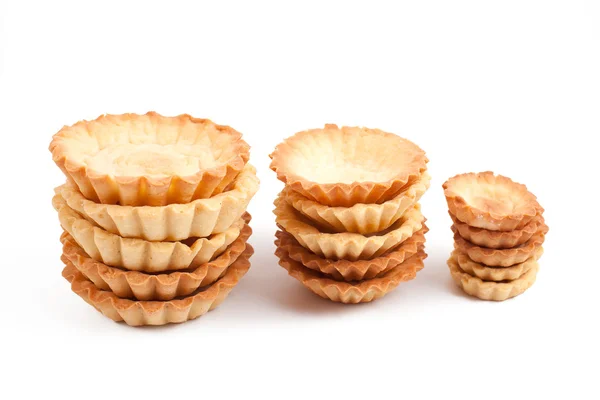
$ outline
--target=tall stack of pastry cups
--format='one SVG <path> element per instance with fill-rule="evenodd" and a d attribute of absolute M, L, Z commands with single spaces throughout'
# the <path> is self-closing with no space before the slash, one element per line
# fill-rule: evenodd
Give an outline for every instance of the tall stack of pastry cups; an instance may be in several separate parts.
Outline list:
<path fill-rule="evenodd" d="M 275 201 L 276 222 L 279 228 L 276 234 L 276 254 L 280 264 L 292 276 L 317 295 L 336 302 L 349 303 L 369 302 L 382 297 L 397 287 L 400 283 L 414 278 L 423 267 L 426 226 L 418 201 L 429 187 L 430 178 L 426 170 L 427 159 L 424 152 L 414 144 L 393 134 L 374 129 L 327 125 L 323 128 L 300 132 L 279 144 L 271 155 L 271 167 L 286 185 Z"/>
<path fill-rule="evenodd" d="M 107 317 L 133 326 L 178 323 L 196 318 L 217 307 L 226 297 L 248 270 L 253 249 L 247 242 L 252 232 L 249 226 L 250 216 L 245 210 L 260 185 L 254 167 L 248 164 L 249 147 L 234 129 L 186 115 L 167 117 L 151 112 L 144 115 L 131 114 L 102 116 L 93 121 L 83 121 L 63 129 L 53 137 L 50 147 L 54 160 L 67 177 L 67 182 L 56 189 L 52 202 L 64 231 L 60 239 L 63 245 L 63 276 L 69 281 L 74 292 Z M 109 160 L 102 168 L 117 171 L 121 163 L 132 163 L 144 170 L 152 170 L 154 164 L 168 168 L 170 164 L 162 162 L 160 149 L 167 148 L 170 153 L 208 157 L 214 160 L 210 168 L 205 168 L 192 175 L 143 174 L 128 176 L 99 172 L 90 159 L 105 151 L 119 151 L 119 146 L 127 146 L 127 155 Z"/>
<path fill-rule="evenodd" d="M 526 186 L 515 182 L 509 178 L 489 172 L 461 174 L 449 179 L 443 186 L 453 224 L 451 228 L 454 234 L 454 250 L 447 263 L 453 279 L 467 294 L 485 300 L 502 301 L 520 295 L 534 284 L 539 268 L 538 261 L 543 253 L 543 245 L 548 228 L 543 217 L 544 211 L 533 194 L 527 190 Z"/>

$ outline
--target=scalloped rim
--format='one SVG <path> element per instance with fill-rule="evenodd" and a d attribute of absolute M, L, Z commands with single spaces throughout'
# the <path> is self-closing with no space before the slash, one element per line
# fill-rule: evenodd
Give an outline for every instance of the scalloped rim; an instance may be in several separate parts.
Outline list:
<path fill-rule="evenodd" d="M 109 232 L 123 237 L 144 239 L 150 241 L 178 241 L 193 237 L 201 238 L 226 231 L 231 225 L 243 215 L 250 201 L 257 191 L 259 186 L 259 181 L 256 175 L 256 170 L 251 164 L 247 164 L 232 184 L 233 188 L 208 199 L 199 199 L 187 204 L 173 204 L 165 206 L 140 206 L 136 207 L 104 204 L 99 204 L 85 198 L 75 185 L 68 183 L 55 189 L 55 193 L 60 194 L 71 208 L 89 221 Z"/>
<path fill-rule="evenodd" d="M 425 224 L 422 229 L 417 232 L 398 247 L 378 257 L 368 260 L 349 261 L 347 260 L 332 260 L 320 257 L 306 249 L 295 240 L 293 236 L 282 230 L 278 230 L 275 234 L 276 238 L 275 245 L 285 250 L 289 257 L 293 260 L 300 263 L 308 268 L 322 273 L 331 277 L 332 279 L 340 281 L 356 281 L 375 278 L 380 275 L 399 265 L 407 259 L 414 255 L 420 250 L 424 250 L 425 240 L 425 234 L 428 230 Z"/>
<path fill-rule="evenodd" d="M 417 203 L 429 187 L 431 178 L 425 171 L 412 185 L 392 199 L 380 204 L 366 204 L 360 203 L 350 207 L 332 207 L 324 205 L 309 199 L 288 187 L 284 188 L 282 195 L 295 209 L 311 220 L 327 229 L 333 230 L 341 233 L 346 232 L 364 234 L 370 234 L 385 230 L 403 216 L 405 212 Z"/>
<path fill-rule="evenodd" d="M 419 204 L 417 204 L 385 232 L 380 235 L 365 236 L 357 233 L 322 233 L 282 198 L 280 194 L 274 203 L 276 207 L 274 211 L 277 224 L 290 234 L 304 247 L 316 254 L 329 259 L 346 259 L 352 261 L 377 257 L 400 244 L 422 228 L 425 219 L 421 213 Z"/>
<path fill-rule="evenodd" d="M 542 214 L 544 210 L 538 202 L 536 196 L 529 192 L 526 186 L 522 184 L 514 182 L 510 178 L 500 175 L 496 175 L 490 171 L 476 173 L 466 173 L 457 175 L 449 179 L 442 185 L 449 209 L 460 221 L 474 227 L 491 230 L 502 231 L 510 231 L 523 228 L 532 219 L 538 214 Z M 477 185 L 477 182 L 483 180 L 490 184 L 499 184 L 510 186 L 513 191 L 520 193 L 525 202 L 523 208 L 523 212 L 505 215 L 481 210 L 469 204 L 466 199 L 453 189 L 457 182 L 465 180 L 473 181 L 473 185 Z"/>
<path fill-rule="evenodd" d="M 250 268 L 249 259 L 254 252 L 252 246 L 248 244 L 245 250 L 234 263 L 230 266 L 222 277 L 210 286 L 200 290 L 196 293 L 187 297 L 166 301 L 138 301 L 126 299 L 121 299 L 111 292 L 98 289 L 93 283 L 88 280 L 70 263 L 64 269 L 62 274 L 65 279 L 70 282 L 72 291 L 107 317 L 117 322 L 122 321 L 131 326 L 162 325 L 173 323 L 179 323 L 194 319 L 217 307 L 237 284 Z"/>
<path fill-rule="evenodd" d="M 320 273 L 307 268 L 298 262 L 292 260 L 283 248 L 277 248 L 275 253 L 279 260 L 280 266 L 287 270 L 289 275 L 295 278 L 314 293 L 323 298 L 338 302 L 354 304 L 359 303 L 369 302 L 382 297 L 396 288 L 401 282 L 411 280 L 416 277 L 416 273 L 424 267 L 424 259 L 428 256 L 423 250 L 408 259 L 403 263 L 393 268 L 378 278 L 349 283 L 333 280 Z"/>
<path fill-rule="evenodd" d="M 476 262 L 472 260 L 464 253 L 457 249 L 454 250 L 452 254 L 455 258 L 460 269 L 464 272 L 472 276 L 477 277 L 485 281 L 496 281 L 494 282 L 511 281 L 517 279 L 537 264 L 537 262 L 543 254 L 543 247 L 539 247 L 532 256 L 523 262 L 509 267 L 490 267 Z"/>
<path fill-rule="evenodd" d="M 241 171 L 248 160 L 250 147 L 242 138 L 241 134 L 230 127 L 216 124 L 207 119 L 195 118 L 185 113 L 170 118 L 151 111 L 143 115 L 130 113 L 118 115 L 104 114 L 91 121 L 82 120 L 71 126 L 65 126 L 53 136 L 49 147 L 53 160 L 71 182 L 76 183 L 85 197 L 95 202 L 133 206 L 162 206 L 175 203 L 187 203 L 199 198 L 207 198 L 224 191 Z M 209 124 L 232 138 L 229 145 L 237 147 L 234 155 L 225 163 L 212 168 L 200 170 L 196 174 L 187 176 L 171 176 L 160 178 L 149 176 L 113 176 L 90 169 L 84 164 L 69 158 L 69 153 L 64 143 L 76 139 L 74 128 L 85 127 L 101 122 L 116 124 L 126 120 L 141 119 L 145 117 L 152 121 L 189 121 L 200 124 Z M 91 136 L 94 132 L 88 132 Z"/>
<path fill-rule="evenodd" d="M 452 277 L 455 282 L 465 293 L 483 300 L 503 301 L 521 294 L 531 287 L 535 282 L 540 265 L 536 265 L 516 280 L 508 282 L 496 282 L 484 281 L 479 278 L 474 277 L 463 271 L 459 267 L 455 257 L 451 256 L 447 263 Z"/>
<path fill-rule="evenodd" d="M 340 128 L 334 124 L 327 124 L 321 129 L 313 129 L 299 132 L 289 137 L 279 144 L 270 155 L 271 161 L 270 168 L 277 174 L 277 178 L 304 196 L 324 205 L 348 207 L 358 203 L 380 203 L 394 197 L 401 191 L 411 184 L 425 171 L 428 160 L 424 151 L 412 142 L 397 135 L 379 130 L 359 127 L 348 127 L 344 126 Z M 305 136 L 309 137 L 329 129 L 341 130 L 345 135 L 349 129 L 363 129 L 378 135 L 391 135 L 402 141 L 403 145 L 414 146 L 415 158 L 412 163 L 412 167 L 399 171 L 395 178 L 384 182 L 354 182 L 350 184 L 342 183 L 330 183 L 322 184 L 308 180 L 290 171 L 286 162 L 286 154 L 295 142 L 303 140 Z"/>

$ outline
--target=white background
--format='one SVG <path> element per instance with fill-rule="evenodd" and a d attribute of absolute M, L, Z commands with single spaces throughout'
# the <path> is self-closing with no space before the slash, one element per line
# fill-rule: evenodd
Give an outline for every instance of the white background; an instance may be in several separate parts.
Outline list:
<path fill-rule="evenodd" d="M 248 396 L 263 398 L 522 398 L 549 395 L 581 399 L 598 397 L 599 348 L 598 173 L 597 137 L 600 132 L 600 2 L 596 1 L 474 1 L 364 2 L 364 6 L 345 2 L 218 2 L 219 6 L 171 1 L 159 6 L 145 2 L 0 2 L 0 148 L 2 225 L 0 229 L 2 322 L 0 397 L 7 399 L 38 395 L 86 398 L 224 398 Z M 252 269 L 221 307 L 196 321 L 162 328 L 136 329 L 107 320 L 72 293 L 61 275 L 59 223 L 50 203 L 53 188 L 65 180 L 47 150 L 52 135 L 64 125 L 106 113 L 145 112 L 152 109 L 167 115 L 186 113 L 236 127 L 252 146 L 251 162 L 257 166 L 262 185 L 250 207 L 255 232 L 250 241 L 256 248 Z M 381 128 L 411 139 L 427 151 L 433 182 L 422 203 L 430 227 L 425 270 L 383 299 L 367 305 L 343 306 L 315 297 L 278 266 L 274 255 L 272 202 L 282 185 L 268 168 L 268 155 L 277 143 L 295 132 L 330 123 Z M 453 244 L 441 183 L 458 172 L 492 170 L 527 184 L 545 208 L 549 231 L 537 283 L 522 296 L 499 304 L 470 299 L 454 287 L 445 263 Z"/>

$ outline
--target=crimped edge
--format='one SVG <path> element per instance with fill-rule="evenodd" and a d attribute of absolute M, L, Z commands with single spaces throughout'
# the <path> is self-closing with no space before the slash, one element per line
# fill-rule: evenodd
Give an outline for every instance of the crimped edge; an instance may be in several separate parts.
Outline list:
<path fill-rule="evenodd" d="M 532 256 L 523 262 L 509 267 L 490 267 L 476 262 L 470 259 L 467 254 L 463 253 L 459 250 L 455 249 L 452 254 L 455 258 L 461 270 L 472 276 L 477 277 L 485 281 L 494 281 L 496 282 L 516 280 L 536 265 L 543 254 L 543 247 L 539 247 Z"/>
<path fill-rule="evenodd" d="M 220 193 L 229 185 L 242 170 L 249 158 L 250 146 L 242 139 L 242 135 L 231 127 L 215 124 L 211 120 L 195 118 L 186 113 L 170 118 L 151 111 L 143 115 L 130 113 L 118 115 L 104 114 L 91 121 L 82 120 L 71 126 L 65 126 L 53 136 L 49 147 L 53 160 L 70 181 L 77 185 L 86 198 L 99 203 L 133 206 L 162 206 L 175 203 L 187 203 L 200 198 L 207 198 Z M 160 178 L 149 176 L 113 176 L 102 174 L 90 169 L 84 164 L 71 159 L 64 143 L 77 138 L 72 129 L 77 127 L 88 126 L 98 123 L 118 124 L 128 120 L 147 118 L 151 121 L 162 120 L 174 120 L 180 123 L 189 121 L 200 124 L 211 124 L 223 134 L 233 137 L 227 145 L 236 147 L 235 155 L 224 164 L 212 168 L 200 170 L 196 174 L 187 176 L 171 176 Z"/>
<path fill-rule="evenodd" d="M 198 199 L 186 204 L 172 204 L 165 206 L 141 206 L 137 207 L 95 203 L 80 193 L 76 185 L 67 183 L 55 189 L 65 200 L 70 208 L 77 212 L 89 221 L 109 232 L 123 237 L 144 239 L 150 241 L 175 241 L 182 240 L 192 237 L 207 237 L 211 235 L 224 232 L 243 215 L 250 201 L 257 191 L 259 186 L 259 180 L 256 175 L 256 170 L 251 164 L 247 164 L 232 184 L 234 186 L 229 190 L 207 199 Z"/>
<path fill-rule="evenodd" d="M 334 124 L 326 124 L 323 129 L 313 129 L 299 132 L 288 138 L 278 145 L 270 155 L 271 161 L 270 168 L 276 173 L 277 178 L 296 191 L 306 197 L 324 205 L 349 207 L 359 203 L 373 204 L 383 202 L 392 198 L 415 181 L 426 169 L 426 165 L 428 161 L 424 151 L 414 143 L 397 135 L 376 129 L 367 129 L 372 133 L 382 135 L 392 135 L 405 142 L 409 145 L 415 146 L 416 156 L 412 163 L 413 167 L 402 169 L 394 178 L 384 182 L 354 182 L 350 184 L 342 183 L 332 183 L 322 184 L 308 180 L 294 173 L 287 168 L 286 155 L 290 150 L 292 144 L 317 132 L 329 129 L 334 129 L 344 131 L 359 128 L 344 126 L 340 128 Z"/>
<path fill-rule="evenodd" d="M 84 276 L 95 284 L 99 289 L 111 291 L 118 297 L 147 301 L 154 300 L 168 301 L 178 297 L 188 296 L 199 288 L 214 283 L 226 270 L 245 250 L 247 240 L 253 232 L 247 223 L 242 230 L 239 237 L 221 254 L 215 260 L 202 264 L 193 270 L 152 275 L 135 271 L 128 271 L 106 265 L 90 258 L 68 233 L 64 232 L 60 239 L 63 244 L 63 254 L 61 258 L 63 262 L 70 261 Z"/>
<path fill-rule="evenodd" d="M 276 239 L 275 244 L 286 252 L 291 259 L 302 264 L 308 268 L 328 276 L 335 280 L 342 281 L 355 281 L 375 278 L 382 274 L 399 265 L 409 258 L 414 255 L 420 250 L 424 249 L 425 239 L 425 234 L 428 230 L 427 226 L 423 224 L 423 228 L 408 239 L 399 246 L 380 256 L 369 260 L 359 260 L 355 261 L 341 260 L 332 260 L 320 257 L 306 249 L 298 243 L 294 237 L 285 231 L 279 230 L 275 233 Z"/>
<path fill-rule="evenodd" d="M 377 257 L 400 244 L 422 228 L 425 219 L 421 213 L 419 203 L 407 211 L 403 217 L 380 235 L 365 236 L 357 233 L 322 233 L 315 227 L 300 213 L 295 210 L 281 195 L 274 201 L 275 207 L 276 222 L 287 232 L 291 234 L 301 245 L 316 254 L 329 259 L 346 259 L 352 261 Z"/>
<path fill-rule="evenodd" d="M 224 232 L 205 238 L 197 238 L 189 245 L 183 242 L 152 242 L 134 238 L 123 238 L 95 226 L 69 207 L 60 195 L 54 195 L 52 202 L 54 207 L 58 212 L 59 220 L 62 228 L 70 234 L 81 248 L 93 259 L 114 267 L 124 268 L 130 270 L 154 273 L 194 268 L 213 259 L 222 253 L 239 235 L 244 223 L 251 217 L 247 213 Z"/>
<path fill-rule="evenodd" d="M 490 171 L 476 173 L 466 173 L 457 175 L 449 179 L 442 185 L 450 212 L 460 221 L 474 227 L 491 230 L 502 231 L 510 231 L 523 228 L 526 225 L 538 214 L 542 214 L 544 210 L 538 202 L 536 196 L 531 193 L 525 185 L 515 182 L 509 178 L 501 175 L 497 175 Z M 457 192 L 453 188 L 456 183 L 463 180 L 470 180 L 476 182 L 480 180 L 484 180 L 488 183 L 493 185 L 497 183 L 508 185 L 514 190 L 522 194 L 522 198 L 526 201 L 522 212 L 505 215 L 481 210 L 471 205 Z"/>
<path fill-rule="evenodd" d="M 298 211 L 311 220 L 327 229 L 342 233 L 346 232 L 364 234 L 376 233 L 386 229 L 403 216 L 405 212 L 417 203 L 429 187 L 431 178 L 425 171 L 414 183 L 395 197 L 380 204 L 367 204 L 359 203 L 349 207 L 332 207 L 324 205 L 307 198 L 287 186 L 283 191 L 283 197 Z"/>
<path fill-rule="evenodd" d="M 496 282 L 484 281 L 461 270 L 454 256 L 451 256 L 448 260 L 448 265 L 452 277 L 455 282 L 465 293 L 483 300 L 502 301 L 515 297 L 523 293 L 532 286 L 535 282 L 539 266 L 536 261 L 536 265 L 516 280 L 501 282 Z"/>
<path fill-rule="evenodd" d="M 401 282 L 411 280 L 416 277 L 416 273 L 424 267 L 424 260 L 427 256 L 425 252 L 421 251 L 387 272 L 380 277 L 368 280 L 349 282 L 341 282 L 328 278 L 320 273 L 307 268 L 290 258 L 283 248 L 277 248 L 275 253 L 279 260 L 280 266 L 287 270 L 288 274 L 299 281 L 313 292 L 323 298 L 338 302 L 353 304 L 369 302 L 382 297 L 396 288 Z"/>
<path fill-rule="evenodd" d="M 254 252 L 252 246 L 248 244 L 243 252 L 233 264 L 229 267 L 221 278 L 211 285 L 187 297 L 166 301 L 139 301 L 119 298 L 112 292 L 98 289 L 94 284 L 85 278 L 72 263 L 68 262 L 62 273 L 63 277 L 70 282 L 72 291 L 107 317 L 117 322 L 122 321 L 131 326 L 162 325 L 173 323 L 179 323 L 194 319 L 217 307 L 228 295 L 250 268 L 250 263 L 249 259 Z"/>

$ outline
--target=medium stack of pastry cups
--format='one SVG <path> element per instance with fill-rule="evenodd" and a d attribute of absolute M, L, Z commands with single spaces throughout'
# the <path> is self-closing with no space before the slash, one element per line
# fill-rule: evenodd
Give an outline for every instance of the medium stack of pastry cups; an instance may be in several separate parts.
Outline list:
<path fill-rule="evenodd" d="M 84 121 L 63 129 L 54 136 L 50 148 L 54 160 L 67 177 L 67 183 L 57 188 L 52 201 L 64 231 L 60 238 L 63 245 L 64 276 L 75 293 L 109 318 L 135 326 L 177 323 L 197 318 L 220 304 L 248 270 L 253 249 L 247 242 L 252 232 L 249 226 L 250 216 L 245 210 L 260 185 L 254 167 L 248 164 L 249 147 L 234 129 L 184 115 L 176 117 L 163 117 L 153 112 L 143 115 L 130 114 L 102 116 L 93 121 Z M 163 171 L 190 154 L 186 162 L 197 162 L 202 158 L 213 158 L 211 168 L 202 168 L 194 175 L 169 175 Z M 142 170 L 138 175 L 118 175 L 122 171 Z"/>
<path fill-rule="evenodd" d="M 447 263 L 453 279 L 467 294 L 485 300 L 502 301 L 520 295 L 534 284 L 539 268 L 538 261 L 544 252 L 542 246 L 548 229 L 543 216 L 544 211 L 533 194 L 527 190 L 526 186 L 514 182 L 508 178 L 488 172 L 461 174 L 449 179 L 443 186 L 453 224 L 451 228 L 454 234 L 454 250 Z"/>
<path fill-rule="evenodd" d="M 430 178 L 426 170 L 427 159 L 424 152 L 414 144 L 395 135 L 377 130 L 326 125 L 324 129 L 316 129 L 298 133 L 277 146 L 271 157 L 271 167 L 286 185 L 275 201 L 276 223 L 280 229 L 276 234 L 276 253 L 280 264 L 293 277 L 319 296 L 336 302 L 349 303 L 369 302 L 382 297 L 397 287 L 400 283 L 414 278 L 423 267 L 426 226 L 418 202 L 429 186 Z"/>

